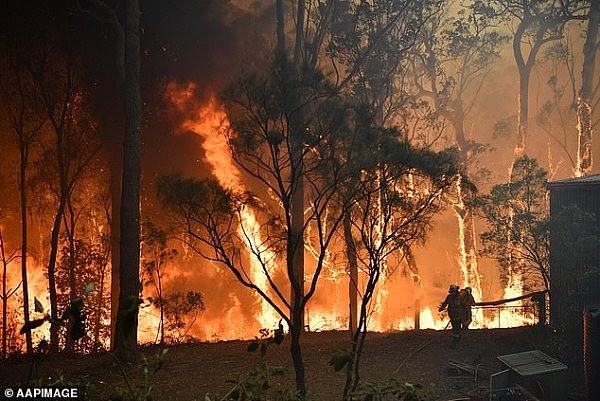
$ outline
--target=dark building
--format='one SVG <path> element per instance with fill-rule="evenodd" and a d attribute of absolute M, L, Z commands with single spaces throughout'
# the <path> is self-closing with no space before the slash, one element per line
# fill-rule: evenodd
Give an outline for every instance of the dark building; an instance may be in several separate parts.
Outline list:
<path fill-rule="evenodd" d="M 584 177 L 567 179 L 548 183 L 550 198 L 551 231 L 550 240 L 550 318 L 553 326 L 564 332 L 564 350 L 568 356 L 568 363 L 582 366 L 586 401 L 600 400 L 600 241 L 600 174 Z"/>
<path fill-rule="evenodd" d="M 551 298 L 550 311 L 551 323 L 556 327 L 568 329 L 572 336 L 581 338 L 582 316 L 584 309 L 600 303 L 600 250 L 597 233 L 600 222 L 600 174 L 551 182 L 547 184 L 550 193 L 550 213 L 552 217 L 550 253 L 550 294 Z"/>

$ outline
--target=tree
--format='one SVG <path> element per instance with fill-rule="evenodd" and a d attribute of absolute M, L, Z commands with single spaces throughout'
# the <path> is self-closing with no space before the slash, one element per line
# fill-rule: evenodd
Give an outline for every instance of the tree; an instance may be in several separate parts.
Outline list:
<path fill-rule="evenodd" d="M 152 299 L 152 303 L 159 306 L 162 314 L 164 311 L 164 319 L 160 326 L 166 323 L 167 336 L 172 343 L 189 340 L 187 333 L 196 320 L 198 313 L 204 310 L 205 308 L 202 294 L 196 291 L 189 291 L 185 292 L 166 293 L 161 299 Z M 187 324 L 185 318 L 190 316 L 192 313 L 193 315 L 191 323 Z"/>
<path fill-rule="evenodd" d="M 562 38 L 565 24 L 572 19 L 581 18 L 579 14 L 584 7 L 585 2 L 577 0 L 562 1 L 554 0 L 533 0 L 529 1 L 513 0 L 493 0 L 491 4 L 497 7 L 498 15 L 508 23 L 516 22 L 516 28 L 513 34 L 512 46 L 513 54 L 519 75 L 517 142 L 515 148 L 515 160 L 526 152 L 526 146 L 528 135 L 529 109 L 529 87 L 531 73 L 536 62 L 539 51 L 546 44 Z"/>
<path fill-rule="evenodd" d="M 476 159 L 485 149 L 483 145 L 469 138 L 466 126 L 468 116 L 472 113 L 485 80 L 495 61 L 499 59 L 499 47 L 509 38 L 500 34 L 495 27 L 494 10 L 484 2 L 476 1 L 467 5 L 460 4 L 456 17 L 447 17 L 445 13 L 441 13 L 427 21 L 422 30 L 419 46 L 414 49 L 413 73 L 416 90 L 415 97 L 430 100 L 438 116 L 449 124 L 454 134 L 454 140 L 459 152 L 461 172 L 466 180 L 470 180 L 476 174 L 469 169 Z M 468 205 L 472 192 L 462 186 L 462 180 L 455 180 L 456 188 L 453 198 L 449 200 L 455 213 L 459 230 L 458 244 L 463 285 L 473 287 L 477 297 L 481 297 L 480 278 L 477 264 L 475 222 L 472 209 Z"/>
<path fill-rule="evenodd" d="M 142 108 L 140 84 L 140 17 L 139 0 L 127 0 L 126 5 L 125 34 L 125 54 L 124 67 L 125 71 L 124 90 L 126 125 L 124 140 L 122 192 L 120 216 L 121 220 L 120 273 L 120 285 L 119 306 L 115 331 L 115 349 L 119 357 L 124 360 L 136 360 L 137 348 L 137 306 L 140 292 L 139 277 L 140 231 L 140 196 L 142 129 Z"/>
<path fill-rule="evenodd" d="M 142 129 L 142 108 L 140 82 L 140 66 L 141 62 L 140 45 L 140 7 L 139 0 L 126 0 L 124 22 L 120 22 L 116 11 L 102 0 L 81 0 L 77 2 L 80 9 L 112 28 L 116 38 L 115 53 L 117 72 L 123 87 L 124 112 L 125 116 L 125 131 L 123 145 L 123 166 L 121 186 L 121 200 L 119 217 L 120 229 L 120 243 L 119 262 L 118 271 L 119 283 L 118 310 L 116 318 L 113 348 L 120 359 L 126 361 L 134 361 L 137 357 L 137 331 L 139 296 L 141 289 L 139 285 L 140 225 L 140 196 Z M 113 271 L 113 276 L 118 272 Z"/>
<path fill-rule="evenodd" d="M 65 219 L 71 251 L 75 253 L 75 214 L 73 208 L 73 199 L 76 188 L 101 146 L 83 100 L 83 91 L 79 88 L 75 63 L 68 50 L 62 61 L 60 49 L 43 44 L 39 50 L 39 55 L 28 67 L 40 97 L 52 134 L 52 139 L 45 145 L 41 156 L 40 171 L 41 180 L 47 183 L 56 203 L 56 210 L 53 217 L 47 272 L 48 276 L 51 312 L 50 341 L 50 348 L 54 353 L 59 351 L 58 324 L 59 317 L 55 271 L 58 254 L 62 223 Z M 71 301 L 78 297 L 73 286 L 71 286 Z M 71 219 L 67 220 L 65 210 L 69 208 Z M 70 271 L 70 276 L 76 275 L 72 264 Z M 70 261 L 75 261 L 75 256 L 71 255 Z M 52 56 L 59 54 L 58 60 Z"/>
<path fill-rule="evenodd" d="M 82 311 L 90 318 L 85 321 L 85 336 L 81 335 L 81 339 L 71 336 L 76 323 L 73 315 L 69 315 L 67 321 L 63 321 L 60 328 L 63 336 L 61 343 L 66 351 L 73 352 L 94 352 L 102 345 L 101 335 L 107 332 L 102 319 L 106 317 L 106 298 L 103 289 L 108 256 L 107 238 L 77 238 L 72 244 L 64 234 L 60 241 L 65 245 L 61 248 L 60 257 L 57 262 L 56 271 L 57 299 L 58 309 L 63 313 L 59 316 L 64 316 L 73 304 L 82 301 Z M 77 274 L 72 274 L 73 270 Z M 75 339 L 79 340 L 76 344 Z"/>
<path fill-rule="evenodd" d="M 409 50 L 414 44 L 425 22 L 434 15 L 441 2 L 433 0 L 420 2 L 401 1 L 393 2 L 375 2 L 371 4 L 364 2 L 339 2 L 333 6 L 334 10 L 330 17 L 329 40 L 326 46 L 336 73 L 336 89 L 354 98 L 359 102 L 369 106 L 375 121 L 380 127 L 399 126 L 406 128 L 408 123 L 405 119 L 407 105 L 412 102 L 405 88 L 406 70 Z M 349 328 L 351 332 L 355 331 L 358 320 L 358 292 L 357 288 L 358 264 L 356 257 L 356 245 L 352 236 L 350 216 L 346 214 L 343 221 L 343 234 L 348 262 L 350 311 Z M 348 186 L 353 187 L 356 182 L 350 182 Z M 323 36 L 328 30 L 322 29 Z M 406 247 L 405 252 L 411 252 Z"/>
<path fill-rule="evenodd" d="M 13 288 L 7 288 L 7 269 L 10 263 L 19 257 L 17 248 L 8 254 L 6 253 L 7 251 L 2 231 L 2 227 L 0 227 L 0 254 L 2 265 L 2 294 L 0 295 L 0 299 L 2 302 L 2 359 L 6 359 L 7 357 L 8 322 L 8 301 L 16 292 L 19 288 L 20 284 Z M 0 212 L 0 217 L 3 217 L 1 210 Z"/>
<path fill-rule="evenodd" d="M 550 179 L 555 176 L 562 164 L 566 162 L 569 174 L 576 170 L 577 161 L 576 152 L 571 149 L 572 139 L 572 121 L 568 118 L 576 104 L 575 59 L 572 47 L 565 39 L 548 46 L 540 59 L 541 64 L 549 65 L 550 75 L 545 83 L 551 92 L 551 98 L 540 107 L 536 117 L 537 124 L 544 130 L 546 134 L 561 150 L 560 155 L 557 159 L 551 152 L 550 143 L 548 151 L 548 174 Z M 567 98 L 569 86 L 572 93 L 572 99 Z"/>
<path fill-rule="evenodd" d="M 353 2 L 328 1 L 317 4 L 311 1 L 299 1 L 294 9 L 292 45 L 288 55 L 286 28 L 286 9 L 283 0 L 276 1 L 277 43 L 268 79 L 253 74 L 235 84 L 224 97 L 231 126 L 229 141 L 236 165 L 260 188 L 256 190 L 260 203 L 258 219 L 262 236 L 256 245 L 248 245 L 255 234 L 242 235 L 236 242 L 227 230 L 216 237 L 197 238 L 190 234 L 191 239 L 201 242 L 210 249 L 224 249 L 216 255 L 203 255 L 226 264 L 241 282 L 261 295 L 274 298 L 268 301 L 289 325 L 291 338 L 291 352 L 296 374 L 296 384 L 299 392 L 305 394 L 304 372 L 300 336 L 303 329 L 303 315 L 306 304 L 314 293 L 317 281 L 327 258 L 326 249 L 333 239 L 332 235 L 351 201 L 350 197 L 344 200 L 332 196 L 334 190 L 350 187 L 348 179 L 358 172 L 349 173 L 349 159 L 345 157 L 331 163 L 337 152 L 343 123 L 345 103 L 339 95 L 355 81 L 369 60 L 376 64 L 374 55 L 384 37 L 393 30 L 410 33 L 417 29 L 423 15 L 427 15 L 430 3 L 396 2 L 387 10 L 385 6 L 376 6 L 375 12 L 389 11 L 391 17 L 380 26 L 372 23 L 371 42 L 353 41 L 361 47 L 340 66 L 340 60 L 334 60 L 334 68 L 338 74 L 336 84 L 326 82 L 319 68 L 323 58 L 322 50 L 334 40 L 335 16 L 346 7 L 345 16 L 352 17 Z M 225 256 L 229 250 L 247 247 L 260 265 L 271 293 L 256 285 L 240 266 L 240 257 Z M 283 295 L 283 289 L 270 276 L 269 253 L 273 250 L 284 251 L 286 284 L 292 293 L 289 297 Z M 316 271 L 305 285 L 304 259 L 305 238 L 310 229 L 315 234 L 316 249 L 311 249 L 316 261 Z M 231 205 L 231 212 L 221 217 L 237 228 L 245 213 Z M 188 212 L 187 219 L 202 226 L 201 231 L 218 231 L 218 225 L 197 218 L 193 220 Z M 239 198 L 243 191 L 226 186 L 232 197 Z M 350 24 L 344 27 L 350 36 L 354 27 Z M 233 199 L 232 205 L 243 203 L 246 199 Z M 369 10 L 364 15 L 365 20 L 373 16 Z M 204 217 L 217 211 L 204 211 Z M 233 244 L 223 246 L 225 239 Z M 213 188 L 205 182 L 206 188 Z"/>
<path fill-rule="evenodd" d="M 148 220 L 143 228 L 142 243 L 142 264 L 143 272 L 147 279 L 147 284 L 154 285 L 157 298 L 155 304 L 158 306 L 160 314 L 160 326 L 157 333 L 157 338 L 160 334 L 160 344 L 164 344 L 165 336 L 165 312 L 164 307 L 165 303 L 164 296 L 163 280 L 165 273 L 166 264 L 177 255 L 176 249 L 167 247 L 167 236 L 166 232 Z"/>
<path fill-rule="evenodd" d="M 276 60 L 266 78 L 254 75 L 235 83 L 225 97 L 231 127 L 227 132 L 232 157 L 235 163 L 245 174 L 248 180 L 256 184 L 253 197 L 237 185 L 221 187 L 216 182 L 190 180 L 179 177 L 164 177 L 159 186 L 159 193 L 163 201 L 175 212 L 187 234 L 186 242 L 205 258 L 225 265 L 243 285 L 257 292 L 281 317 L 289 326 L 291 339 L 290 349 L 296 373 L 296 383 L 298 391 L 305 393 L 304 367 L 300 343 L 304 309 L 316 290 L 317 282 L 326 262 L 328 250 L 347 205 L 336 195 L 342 184 L 355 174 L 351 160 L 332 162 L 339 145 L 338 138 L 344 134 L 343 119 L 344 105 L 336 96 L 328 97 L 328 86 L 318 72 L 313 71 L 311 86 L 305 70 L 304 86 L 291 74 L 285 61 Z M 308 112 L 302 139 L 302 158 L 304 166 L 300 176 L 292 156 L 293 125 L 289 120 L 296 111 L 288 101 L 291 94 L 301 92 L 306 102 L 302 108 Z M 305 251 L 299 239 L 307 236 L 309 232 L 314 233 L 311 240 L 316 266 L 308 284 L 304 286 L 304 276 L 298 277 L 293 254 Z M 292 230 L 294 209 L 293 198 L 300 180 L 304 183 L 304 203 L 310 206 L 303 213 L 303 224 L 299 233 Z M 249 251 L 250 261 L 244 252 L 244 248 Z M 292 295 L 285 296 L 288 287 Z"/>
<path fill-rule="evenodd" d="M 74 192 L 67 200 L 66 212 L 63 219 L 65 228 L 62 242 L 67 244 L 63 248 L 60 262 L 63 266 L 62 274 L 68 278 L 68 286 L 63 288 L 68 294 L 68 301 L 70 302 L 80 297 L 84 290 L 89 290 L 88 286 L 93 285 L 93 289 L 88 293 L 85 304 L 87 309 L 94 318 L 88 321 L 91 343 L 85 345 L 86 350 L 94 350 L 102 345 L 101 331 L 104 335 L 104 318 L 107 310 L 104 289 L 110 252 L 109 239 L 105 231 L 105 224 L 109 222 L 106 197 L 107 187 L 105 178 L 89 172 L 101 170 L 100 166 L 95 165 L 87 171 L 87 177 L 81 177 L 77 186 L 78 191 Z M 69 349 L 72 343 L 67 335 L 66 345 Z"/>
<path fill-rule="evenodd" d="M 589 8 L 587 29 L 583 52 L 582 82 L 577 102 L 578 137 L 577 148 L 577 165 L 575 169 L 575 176 L 589 175 L 592 170 L 592 135 L 593 129 L 592 112 L 595 96 L 594 82 L 596 62 L 598 27 L 600 23 L 600 2 L 597 0 L 591 0 Z"/>
<path fill-rule="evenodd" d="M 483 248 L 480 253 L 497 260 L 503 272 L 501 276 L 503 284 L 507 285 L 508 279 L 507 274 L 514 268 L 513 263 L 516 258 L 522 271 L 517 272 L 525 278 L 525 287 L 531 289 L 538 289 L 540 285 L 547 290 L 550 284 L 549 259 L 549 248 L 548 197 L 546 188 L 547 174 L 538 164 L 535 159 L 524 156 L 515 161 L 512 175 L 509 183 L 494 186 L 488 195 L 480 196 L 476 202 L 489 226 L 488 230 L 481 234 Z"/>
<path fill-rule="evenodd" d="M 343 393 L 343 399 L 349 399 L 352 392 L 356 390 L 360 380 L 359 369 L 360 359 L 367 331 L 369 318 L 372 312 L 371 303 L 381 276 L 390 274 L 394 271 L 389 261 L 394 257 L 399 260 L 409 257 L 405 252 L 415 241 L 424 240 L 432 218 L 444 205 L 442 197 L 443 192 L 451 187 L 458 176 L 456 152 L 447 152 L 437 153 L 413 147 L 394 130 L 387 130 L 374 127 L 365 134 L 365 139 L 374 142 L 375 146 L 367 149 L 360 179 L 356 184 L 358 193 L 354 198 L 356 203 L 351 212 L 353 231 L 357 239 L 357 256 L 361 271 L 365 274 L 366 282 L 361 289 L 362 298 L 357 328 L 353 333 L 350 357 L 346 359 L 346 381 Z"/>
<path fill-rule="evenodd" d="M 0 95 L 4 111 L 3 115 L 7 118 L 11 130 L 17 143 L 19 152 L 19 184 L 21 227 L 21 269 L 23 300 L 23 317 L 26 325 L 30 321 L 29 300 L 29 291 L 27 277 L 28 233 L 28 193 L 27 189 L 28 181 L 27 170 L 30 163 L 30 157 L 34 150 L 34 144 L 41 134 L 42 129 L 47 122 L 43 112 L 43 105 L 38 102 L 34 83 L 26 68 L 29 62 L 26 57 L 29 53 L 23 49 L 29 48 L 30 44 L 27 40 L 23 41 L 15 40 L 10 36 L 2 38 L 5 45 L 2 50 L 4 54 L 2 58 L 3 66 L 0 78 Z M 33 352 L 31 332 L 26 331 L 26 347 L 28 355 Z"/>

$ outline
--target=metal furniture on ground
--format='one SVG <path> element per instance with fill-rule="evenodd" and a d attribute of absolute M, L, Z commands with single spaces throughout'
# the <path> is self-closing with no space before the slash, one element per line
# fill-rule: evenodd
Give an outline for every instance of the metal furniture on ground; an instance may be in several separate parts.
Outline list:
<path fill-rule="evenodd" d="M 499 356 L 498 359 L 507 368 L 490 376 L 490 400 L 501 400 L 507 390 L 519 385 L 523 387 L 540 400 L 545 401 L 563 401 L 567 399 L 567 378 L 566 374 L 567 370 L 567 366 L 555 359 L 538 350 L 529 351 Z"/>

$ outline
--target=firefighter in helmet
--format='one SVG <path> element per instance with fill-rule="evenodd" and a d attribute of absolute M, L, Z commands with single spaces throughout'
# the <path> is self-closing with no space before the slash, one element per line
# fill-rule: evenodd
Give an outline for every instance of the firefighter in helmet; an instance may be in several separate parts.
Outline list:
<path fill-rule="evenodd" d="M 448 294 L 445 299 L 440 306 L 438 310 L 440 312 L 447 308 L 450 321 L 452 328 L 453 335 L 456 337 L 460 337 L 461 328 L 462 324 L 462 317 L 463 313 L 461 306 L 461 299 L 459 293 L 459 289 L 458 285 L 453 284 L 450 285 Z"/>
<path fill-rule="evenodd" d="M 467 329 L 472 321 L 472 312 L 471 307 L 476 304 L 473 296 L 471 287 L 467 287 L 459 291 L 460 301 L 460 305 L 462 309 L 462 328 Z"/>

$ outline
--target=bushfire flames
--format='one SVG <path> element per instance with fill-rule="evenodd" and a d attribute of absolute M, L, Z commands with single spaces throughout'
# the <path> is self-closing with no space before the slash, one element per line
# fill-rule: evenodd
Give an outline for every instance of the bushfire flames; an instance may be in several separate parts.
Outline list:
<path fill-rule="evenodd" d="M 173 83 L 168 86 L 167 97 L 180 111 L 187 114 L 181 128 L 187 131 L 192 131 L 202 137 L 206 161 L 216 179 L 223 187 L 238 193 L 251 189 L 244 186 L 241 173 L 230 155 L 225 133 L 228 127 L 227 115 L 214 97 L 200 105 L 195 96 L 194 84 L 180 85 Z M 437 306 L 444 295 L 447 287 L 436 286 L 428 280 L 419 280 L 416 285 L 411 278 L 391 276 L 382 280 L 372 308 L 369 329 L 375 331 L 399 330 L 412 329 L 415 324 L 415 306 L 420 304 L 418 313 L 421 328 L 443 329 L 447 323 L 446 315 L 437 314 Z M 305 322 L 311 330 L 342 330 L 348 327 L 348 305 L 347 294 L 348 279 L 344 266 L 329 266 L 331 273 L 320 281 L 320 293 L 308 305 Z M 500 327 L 510 327 L 534 323 L 534 316 L 530 313 L 523 313 L 514 302 L 504 310 L 497 308 L 488 314 L 478 309 L 474 314 L 473 328 Z M 472 285 L 476 297 L 480 299 L 485 295 L 482 290 L 478 272 L 467 274 L 464 266 L 466 257 L 460 253 L 466 251 L 462 248 L 457 250 L 457 266 L 463 278 L 462 286 Z M 243 209 L 242 224 L 252 243 L 247 244 L 248 249 L 261 243 L 255 214 L 249 206 Z M 260 327 L 273 327 L 280 318 L 267 303 L 261 300 L 254 316 Z M 514 297 L 522 294 L 519 277 L 514 277 L 504 292 L 505 297 Z M 266 278 L 256 263 L 252 269 L 253 281 L 266 290 Z M 310 239 L 306 239 L 305 253 L 307 260 L 314 254 L 310 249 Z M 226 330 L 222 333 L 222 338 L 233 338 L 240 333 L 230 333 Z M 245 332 L 243 337 L 253 337 L 257 332 Z M 272 262 L 268 269 L 277 268 Z M 240 313 L 230 309 L 229 314 Z M 459 235 L 465 235 L 461 228 Z"/>
<path fill-rule="evenodd" d="M 448 322 L 446 314 L 437 314 L 437 308 L 446 293 L 450 281 L 440 281 L 435 272 L 427 270 L 426 266 L 419 272 L 419 280 L 396 273 L 382 278 L 370 311 L 369 330 L 376 331 L 406 330 L 414 328 L 418 318 L 420 328 L 444 329 Z M 197 100 L 194 84 L 170 84 L 167 89 L 167 98 L 185 118 L 180 127 L 182 131 L 191 131 L 200 136 L 205 157 L 204 161 L 221 186 L 235 193 L 248 191 L 241 172 L 231 156 L 225 133 L 228 126 L 227 116 L 223 108 L 213 96 L 203 103 Z M 230 293 L 220 295 L 218 303 L 205 296 L 206 311 L 187 318 L 187 335 L 203 341 L 254 338 L 261 328 L 275 328 L 280 318 L 270 305 L 256 294 L 245 294 L 248 290 L 240 286 L 225 286 L 219 288 Z M 311 331 L 346 330 L 348 325 L 348 276 L 344 263 L 330 261 L 327 266 L 328 271 L 320 279 L 317 294 L 307 306 L 305 322 Z M 469 257 L 464 249 L 465 222 L 460 218 L 455 255 L 448 258 L 454 263 L 446 269 L 455 270 L 450 277 L 463 286 L 471 285 L 476 300 L 488 300 L 493 297 L 507 299 L 523 295 L 522 280 L 516 273 L 509 277 L 508 285 L 500 292 L 484 291 L 475 263 L 475 271 L 468 271 L 466 264 Z M 531 310 L 522 308 L 521 300 L 507 305 L 487 310 L 474 309 L 472 328 L 512 327 L 535 323 L 535 317 Z M 204 293 L 202 286 L 215 280 L 235 281 L 224 267 L 208 263 L 202 280 L 176 257 L 163 278 L 166 288 L 195 288 Z M 34 295 L 42 304 L 46 312 L 50 309 L 44 264 L 28 257 L 29 272 L 30 308 Z M 250 256 L 254 248 L 263 252 L 256 214 L 249 205 L 243 208 L 241 214 L 242 223 L 238 229 L 243 231 L 248 239 L 246 250 Z M 139 337 L 141 342 L 156 342 L 160 321 L 159 314 L 153 306 L 147 306 L 140 311 Z M 18 331 L 22 323 L 21 307 L 22 293 L 20 289 L 8 301 L 9 310 L 17 315 L 11 328 Z M 250 257 L 252 281 L 268 293 L 267 279 L 255 258 Z M 7 268 L 7 287 L 14 288 L 20 284 L 20 262 L 14 259 Z M 267 255 L 268 269 L 272 271 L 278 268 L 274 255 Z M 47 330 L 34 330 L 34 338 L 38 341 L 48 336 Z M 307 238 L 305 256 L 307 261 L 314 257 Z M 461 199 L 454 207 L 460 209 L 465 207 Z M 444 265 L 443 261 L 431 261 L 430 265 Z M 421 252 L 427 254 L 426 246 Z M 460 194 L 460 180 L 457 184 Z M 308 269 L 306 275 L 313 274 Z"/>

